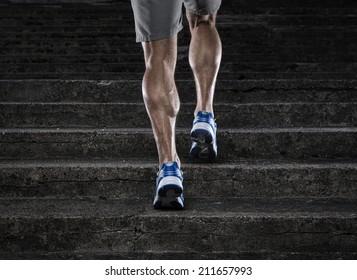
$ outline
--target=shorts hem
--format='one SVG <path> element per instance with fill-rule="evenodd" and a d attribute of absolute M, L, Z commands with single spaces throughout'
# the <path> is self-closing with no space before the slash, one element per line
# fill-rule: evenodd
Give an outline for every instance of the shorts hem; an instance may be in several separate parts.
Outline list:
<path fill-rule="evenodd" d="M 147 35 L 137 35 L 136 38 L 136 42 L 138 43 L 143 42 L 147 42 L 159 40 L 168 38 L 173 36 L 179 33 L 183 28 L 183 27 L 181 24 L 180 26 L 176 28 L 169 31 L 164 32 L 160 33 L 153 34 Z"/>

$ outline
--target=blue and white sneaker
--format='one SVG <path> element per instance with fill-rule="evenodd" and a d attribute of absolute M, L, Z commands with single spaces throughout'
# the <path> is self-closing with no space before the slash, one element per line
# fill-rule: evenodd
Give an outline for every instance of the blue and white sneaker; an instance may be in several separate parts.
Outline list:
<path fill-rule="evenodd" d="M 160 170 L 157 175 L 156 186 L 156 192 L 153 205 L 155 209 L 175 209 L 179 210 L 184 208 L 183 185 L 183 174 L 179 167 L 177 162 L 164 162 Z"/>
<path fill-rule="evenodd" d="M 207 112 L 198 112 L 193 122 L 193 127 L 191 131 L 191 138 L 193 142 L 189 153 L 191 157 L 196 158 L 207 160 L 212 160 L 216 159 L 217 155 L 217 148 L 216 137 L 217 125 L 214 120 L 212 114 Z"/>

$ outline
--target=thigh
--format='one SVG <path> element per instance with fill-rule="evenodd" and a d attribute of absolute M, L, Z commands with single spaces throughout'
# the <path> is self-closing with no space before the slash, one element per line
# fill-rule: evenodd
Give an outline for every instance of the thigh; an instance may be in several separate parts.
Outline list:
<path fill-rule="evenodd" d="M 207 15 L 216 13 L 219 9 L 222 1 L 220 0 L 184 0 L 185 8 L 190 12 L 193 14 L 200 15 Z"/>
<path fill-rule="evenodd" d="M 137 42 L 144 42 L 158 40 L 167 38 L 177 34 L 182 28 L 182 0 L 131 0 L 131 4 L 133 9 L 135 22 L 136 38 Z"/>

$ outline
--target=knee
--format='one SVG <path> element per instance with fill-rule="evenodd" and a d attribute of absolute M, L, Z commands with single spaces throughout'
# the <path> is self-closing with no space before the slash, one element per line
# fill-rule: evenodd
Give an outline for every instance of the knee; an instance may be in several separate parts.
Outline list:
<path fill-rule="evenodd" d="M 150 92 L 160 92 L 160 93 L 164 92 L 166 93 L 171 91 L 174 84 L 174 77 L 175 65 L 170 59 L 166 59 L 162 57 L 156 56 L 152 56 L 146 60 L 146 69 L 143 82 L 144 82 L 144 87 Z"/>
<path fill-rule="evenodd" d="M 175 69 L 175 60 L 169 57 L 170 56 L 165 56 L 151 55 L 151 56 L 147 58 L 145 63 L 147 71 L 151 71 L 167 73 L 173 73 Z"/>
<path fill-rule="evenodd" d="M 174 77 L 175 65 L 173 61 L 169 58 L 165 58 L 161 56 L 152 55 L 146 59 L 146 69 L 144 77 L 144 87 L 148 89 L 149 92 L 155 91 L 164 92 L 169 92 L 172 88 L 173 83 L 174 85 Z"/>
<path fill-rule="evenodd" d="M 157 55 L 151 55 L 146 61 L 146 69 L 144 77 L 144 82 L 145 86 L 150 92 L 154 91 L 162 93 L 164 92 L 166 93 L 171 91 L 174 84 L 175 63 L 176 62 L 169 57 L 165 57 Z"/>
<path fill-rule="evenodd" d="M 166 39 L 157 41 L 149 42 L 143 44 L 146 67 L 147 71 L 152 71 L 170 73 L 174 72 L 174 70 L 176 63 L 177 52 L 176 41 L 176 37 Z"/>

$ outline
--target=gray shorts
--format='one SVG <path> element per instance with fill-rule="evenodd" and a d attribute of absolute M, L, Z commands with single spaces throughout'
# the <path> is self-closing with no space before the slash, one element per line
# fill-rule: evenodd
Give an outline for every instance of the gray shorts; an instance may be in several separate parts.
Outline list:
<path fill-rule="evenodd" d="M 221 4 L 221 0 L 131 0 L 131 3 L 134 14 L 136 35 L 136 42 L 143 42 L 164 39 L 176 35 L 182 28 L 182 4 L 184 4 L 186 9 L 193 14 L 204 15 L 212 14 L 217 12 Z"/>

